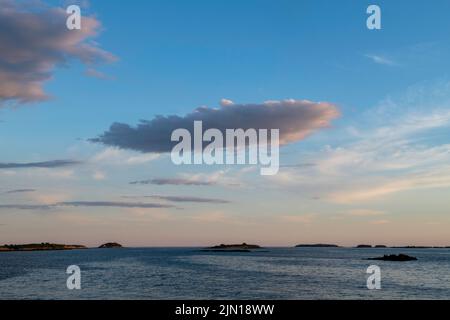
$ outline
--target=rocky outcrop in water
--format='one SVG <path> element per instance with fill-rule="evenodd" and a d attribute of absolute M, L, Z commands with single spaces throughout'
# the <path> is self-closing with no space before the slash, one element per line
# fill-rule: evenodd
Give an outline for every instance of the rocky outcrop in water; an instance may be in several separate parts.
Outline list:
<path fill-rule="evenodd" d="M 209 251 L 224 252 L 224 251 L 229 252 L 249 252 L 252 250 L 256 249 L 260 249 L 262 248 L 258 245 L 249 244 L 245 243 L 241 243 L 243 244 L 222 244 L 204 249 L 205 251 Z"/>
<path fill-rule="evenodd" d="M 393 255 L 385 255 L 382 257 L 373 258 L 369 258 L 368 260 L 372 260 L 391 261 L 401 261 L 399 262 L 408 261 L 412 261 L 419 260 L 415 257 L 414 257 L 403 254 L 396 255 L 392 254 Z"/>
<path fill-rule="evenodd" d="M 333 244 L 298 244 L 300 245 L 296 245 L 296 247 L 301 248 L 336 248 L 340 246 Z"/>

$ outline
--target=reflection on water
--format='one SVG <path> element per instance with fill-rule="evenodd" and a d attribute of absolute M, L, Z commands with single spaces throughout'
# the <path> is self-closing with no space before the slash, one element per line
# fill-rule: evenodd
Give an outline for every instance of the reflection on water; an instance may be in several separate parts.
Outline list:
<path fill-rule="evenodd" d="M 42 252 L 13 252 L 0 254 L 0 299 L 281 299 L 450 299 L 450 249 L 354 249 L 332 248 L 271 248 L 263 252 L 241 253 L 214 253 L 186 248 L 141 248 L 137 249 L 90 250 Z M 66 287 L 66 267 L 74 264 L 80 266 L 82 273 L 82 289 L 70 291 Z M 380 266 L 382 271 L 382 290 L 370 290 L 366 289 L 367 267 L 374 263 Z M 401 262 L 366 261 L 365 258 L 400 252 L 418 257 L 419 261 Z"/>

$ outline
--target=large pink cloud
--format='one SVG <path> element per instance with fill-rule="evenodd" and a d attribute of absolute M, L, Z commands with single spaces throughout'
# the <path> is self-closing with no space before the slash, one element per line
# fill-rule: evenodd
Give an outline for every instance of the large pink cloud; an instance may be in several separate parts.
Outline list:
<path fill-rule="evenodd" d="M 159 153 L 170 152 L 174 144 L 171 140 L 171 134 L 175 129 L 184 128 L 192 133 L 194 121 L 202 121 L 204 130 L 211 128 L 219 129 L 225 135 L 226 129 L 280 129 L 280 144 L 287 144 L 299 141 L 315 131 L 328 127 L 333 119 L 339 117 L 339 112 L 336 106 L 330 103 L 288 99 L 280 101 L 269 101 L 259 104 L 236 104 L 228 100 L 223 100 L 220 108 L 212 108 L 200 107 L 183 116 L 174 115 L 166 116 L 158 116 L 150 120 L 142 121 L 135 127 L 122 123 L 115 123 L 111 125 L 110 129 L 91 141 L 121 148 L 145 152 L 154 152 Z"/>

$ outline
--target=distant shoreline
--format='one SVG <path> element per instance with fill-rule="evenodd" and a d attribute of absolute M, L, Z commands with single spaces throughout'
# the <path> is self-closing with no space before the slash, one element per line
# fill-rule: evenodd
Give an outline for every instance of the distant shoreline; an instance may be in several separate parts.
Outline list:
<path fill-rule="evenodd" d="M 316 248 L 341 249 L 450 249 L 450 246 L 416 246 L 412 245 L 400 246 L 370 245 L 344 246 L 333 244 L 299 244 L 292 247 L 290 246 L 273 246 L 261 247 L 257 245 L 250 245 L 243 243 L 244 244 L 222 245 L 210 247 L 196 246 L 151 246 L 129 247 L 130 248 L 139 249 L 152 248 L 156 249 L 171 248 L 189 248 L 196 249 L 200 248 L 205 252 L 238 252 L 261 251 L 261 249 L 274 248 L 312 249 Z M 107 243 L 97 247 L 89 247 L 82 245 L 73 245 L 44 243 L 34 243 L 32 244 L 13 244 L 0 246 L 0 253 L 5 252 L 24 252 L 47 251 L 64 251 L 77 250 L 100 249 L 104 249 L 123 248 L 119 243 Z"/>
<path fill-rule="evenodd" d="M 352 248 L 357 249 L 450 249 L 450 246 L 416 246 L 412 245 L 400 246 L 373 245 L 360 245 L 348 247 L 349 246 L 341 246 L 334 244 L 300 244 L 295 246 L 297 248 L 343 248 L 348 249 Z"/>

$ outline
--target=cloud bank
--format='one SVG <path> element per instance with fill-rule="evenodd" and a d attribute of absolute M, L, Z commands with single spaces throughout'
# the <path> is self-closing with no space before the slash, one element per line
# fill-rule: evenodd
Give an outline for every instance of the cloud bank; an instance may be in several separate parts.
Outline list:
<path fill-rule="evenodd" d="M 89 66 L 99 62 L 106 62 L 116 60 L 113 55 L 101 49 L 90 40 L 99 33 L 100 22 L 92 17 L 82 17 L 82 30 L 68 30 L 66 26 L 66 20 L 68 16 L 63 8 L 51 7 L 36 1 L 25 1 L 15 2 L 8 0 L 0 0 L 0 101 L 15 101 L 22 103 L 40 101 L 49 98 L 43 88 L 45 82 L 51 78 L 53 70 L 56 66 L 67 64 L 71 59 L 76 59 Z"/>
<path fill-rule="evenodd" d="M 203 129 L 218 128 L 224 135 L 226 129 L 241 128 L 245 130 L 250 128 L 259 129 L 280 129 L 280 144 L 286 144 L 300 141 L 310 134 L 322 128 L 330 126 L 331 121 L 339 116 L 339 111 L 335 105 L 328 103 L 317 103 L 305 100 L 292 100 L 268 101 L 261 104 L 236 104 L 228 100 L 222 102 L 220 108 L 213 108 L 201 107 L 183 116 L 172 115 L 168 116 L 157 116 L 151 120 L 143 120 L 135 127 L 122 123 L 115 123 L 105 132 L 98 137 L 90 140 L 92 142 L 101 143 L 105 145 L 145 152 L 163 153 L 170 152 L 174 144 L 171 140 L 171 135 L 174 130 L 181 128 L 189 130 L 193 134 L 193 121 L 203 121 Z"/>

